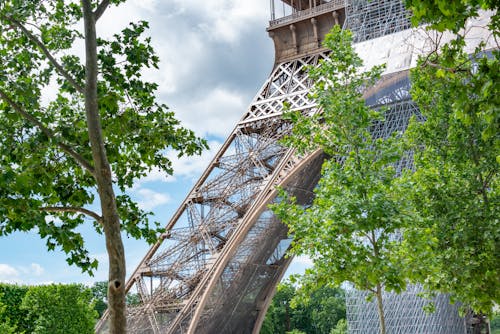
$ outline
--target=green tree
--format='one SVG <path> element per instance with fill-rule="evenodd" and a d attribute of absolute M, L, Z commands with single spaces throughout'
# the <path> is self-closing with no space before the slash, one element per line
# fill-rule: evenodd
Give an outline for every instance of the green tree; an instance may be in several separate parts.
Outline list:
<path fill-rule="evenodd" d="M 0 316 L 0 322 L 4 322 L 8 321 L 11 325 L 16 327 L 16 331 L 20 333 L 32 333 L 33 327 L 27 318 L 27 311 L 20 308 L 22 301 L 28 290 L 28 286 L 23 286 L 8 284 L 0 284 L 0 302 L 6 306 L 3 313 Z"/>
<path fill-rule="evenodd" d="M 330 331 L 330 334 L 348 334 L 348 330 L 347 321 L 346 319 L 342 319 L 340 320 L 339 320 L 335 328 L 331 328 L 333 329 Z"/>
<path fill-rule="evenodd" d="M 322 167 L 321 178 L 315 190 L 315 198 L 311 206 L 305 209 L 297 204 L 284 191 L 280 192 L 283 200 L 271 207 L 274 213 L 287 224 L 294 239 L 291 252 L 297 255 L 306 254 L 314 260 L 314 276 L 322 283 L 326 282 L 339 284 L 345 281 L 351 281 L 357 289 L 369 291 L 377 301 L 381 333 L 385 333 L 385 322 L 382 295 L 383 289 L 398 292 L 405 290 L 406 276 L 399 259 L 400 243 L 395 237 L 395 233 L 406 226 L 411 219 L 404 197 L 397 196 L 395 180 L 396 173 L 394 165 L 403 155 L 397 132 L 385 138 L 375 138 L 368 129 L 375 122 L 384 122 L 385 110 L 374 110 L 366 106 L 362 94 L 363 87 L 373 84 L 379 77 L 383 68 L 376 67 L 364 73 L 359 73 L 362 61 L 352 48 L 351 33 L 336 27 L 326 36 L 324 45 L 331 50 L 329 58 L 308 73 L 316 83 L 312 94 L 322 110 L 321 114 L 303 115 L 299 112 L 290 112 L 287 116 L 293 123 L 293 135 L 287 138 L 286 144 L 296 148 L 301 153 L 321 148 L 330 157 Z"/>
<path fill-rule="evenodd" d="M 290 282 L 285 282 L 278 285 L 276 293 L 268 310 L 260 333 L 263 334 L 284 334 L 292 329 L 292 311 L 290 303 L 296 292 L 295 288 Z"/>
<path fill-rule="evenodd" d="M 287 333 L 285 334 L 306 334 L 306 333 L 302 331 L 297 329 L 294 329 L 290 331 L 285 332 Z"/>
<path fill-rule="evenodd" d="M 291 302 L 291 306 L 293 310 L 292 324 L 294 328 L 299 329 L 309 334 L 329 334 L 331 331 L 341 319 L 345 319 L 346 315 L 345 296 L 344 290 L 326 285 L 318 286 L 310 277 L 300 276 L 300 281 L 302 285 L 296 291 L 296 293 Z"/>
<path fill-rule="evenodd" d="M 490 324 L 491 334 L 500 334 L 500 312 L 497 311 L 496 314 L 495 312 L 491 318 Z"/>
<path fill-rule="evenodd" d="M 466 21 L 471 18 L 478 17 L 480 10 L 493 10 L 493 15 L 489 25 L 491 31 L 498 35 L 500 24 L 500 14 L 498 10 L 499 5 L 498 1 L 492 0 L 452 0 L 448 1 L 444 0 L 405 0 L 405 5 L 412 13 L 412 22 L 414 26 L 425 24 L 430 24 L 429 28 L 441 31 L 449 30 L 454 33 L 457 33 L 464 28 Z"/>
<path fill-rule="evenodd" d="M 97 37 L 96 23 L 110 6 L 120 4 L 126 0 L 83 0 L 77 2 L 61 0 L 2 0 L 0 4 L 0 201 L 0 235 L 4 236 L 16 231 L 36 230 L 41 238 L 45 239 L 49 250 L 59 247 L 68 255 L 67 261 L 90 273 L 97 267 L 97 261 L 90 257 L 78 228 L 89 218 L 97 233 L 104 234 L 109 261 L 108 297 L 111 333 L 125 333 L 125 254 L 121 235 L 122 231 L 135 238 L 144 238 L 151 243 L 157 239 L 159 223 L 150 224 L 147 212 L 140 209 L 124 191 L 153 168 L 172 174 L 172 166 L 165 154 L 167 150 L 175 150 L 180 155 L 198 154 L 206 146 L 206 142 L 196 137 L 193 132 L 182 127 L 165 105 L 156 101 L 155 94 L 158 85 L 142 79 L 143 68 L 157 67 L 159 61 L 152 48 L 150 38 L 143 36 L 149 24 L 143 21 L 131 24 L 110 38 Z M 84 43 L 84 60 L 74 53 L 73 49 Z M 43 93 L 57 86 L 53 100 Z M 88 207 L 96 202 L 100 209 L 94 211 Z"/>
<path fill-rule="evenodd" d="M 12 324 L 10 319 L 6 316 L 6 311 L 7 305 L 4 304 L 1 300 L 2 295 L 0 293 L 0 333 L 5 334 L 15 334 L 16 330 L 16 326 Z"/>
<path fill-rule="evenodd" d="M 478 313 L 491 314 L 494 304 L 500 303 L 500 205 L 500 135 L 500 67 L 498 50 L 486 51 L 482 43 L 471 55 L 465 52 L 465 33 L 458 31 L 465 26 L 465 19 L 476 16 L 479 8 L 494 10 L 494 15 L 489 27 L 492 33 L 498 36 L 498 2 L 488 1 L 454 1 L 445 3 L 425 1 L 419 2 L 409 1 L 416 23 L 425 22 L 442 31 L 448 30 L 457 34 L 453 40 L 436 51 L 420 59 L 416 68 L 411 71 L 412 89 L 411 93 L 426 120 L 422 122 L 413 121 L 405 135 L 410 148 L 414 151 L 416 172 L 407 176 L 403 182 L 407 187 L 406 193 L 412 201 L 421 218 L 418 223 L 407 229 L 404 237 L 407 248 L 406 260 L 412 269 L 413 279 L 433 291 L 449 293 L 453 300 L 458 300 Z"/>
<path fill-rule="evenodd" d="M 97 312 L 98 314 L 98 318 L 101 318 L 108 306 L 107 301 L 107 295 L 108 285 L 106 281 L 99 281 L 94 283 L 92 287 L 90 288 L 93 296 L 94 308 Z"/>
<path fill-rule="evenodd" d="M 278 285 L 277 291 L 268 310 L 260 334 L 280 334 L 291 333 L 295 331 L 311 334 L 329 334 L 331 330 L 335 327 L 338 321 L 345 318 L 345 295 L 343 289 L 324 286 L 319 287 L 315 286 L 295 288 L 291 282 L 286 281 Z"/>
<path fill-rule="evenodd" d="M 33 334 L 90 334 L 94 333 L 94 325 L 96 316 L 92 299 L 92 295 L 90 290 L 80 285 L 74 284 L 69 285 L 59 285 L 37 286 L 30 287 L 23 299 L 21 308 L 27 310 L 27 319 L 34 324 Z"/>

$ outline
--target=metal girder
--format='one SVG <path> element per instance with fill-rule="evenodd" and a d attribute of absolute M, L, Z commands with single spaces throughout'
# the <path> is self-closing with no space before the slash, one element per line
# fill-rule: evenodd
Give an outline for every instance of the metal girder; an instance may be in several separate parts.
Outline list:
<path fill-rule="evenodd" d="M 230 285 L 233 291 L 237 291 L 240 282 L 250 289 L 261 289 L 257 277 L 280 276 L 283 270 L 280 261 L 284 263 L 285 248 L 278 251 L 276 241 L 264 238 L 270 233 L 276 235 L 278 245 L 281 239 L 287 239 L 287 229 L 272 217 L 263 220 L 268 229 L 254 227 L 247 243 L 235 244 L 234 240 L 246 236 L 240 230 L 244 223 L 248 230 L 255 222 L 255 206 L 262 206 L 269 193 L 290 174 L 299 160 L 294 156 L 292 151 L 281 146 L 277 141 L 290 131 L 290 125 L 280 117 L 283 111 L 282 105 L 287 102 L 295 109 L 315 112 L 315 105 L 307 97 L 312 83 L 305 74 L 305 67 L 317 64 L 318 60 L 325 57 L 324 52 L 277 66 L 223 147 L 217 154 L 200 180 L 191 191 L 174 217 L 168 224 L 162 238 L 145 257 L 127 285 L 128 290 L 133 289 L 140 295 L 141 304 L 130 309 L 128 328 L 130 333 L 183 333 L 188 330 L 191 317 L 202 299 L 208 300 L 206 286 L 217 276 L 213 270 L 222 270 L 223 274 L 217 278 L 223 286 Z M 209 300 L 210 309 L 207 313 L 212 314 L 214 309 L 223 312 L 224 294 Z M 98 327 L 98 333 L 106 333 L 105 319 Z M 244 297 L 238 295 L 239 305 L 243 305 Z M 198 311 L 204 320 L 208 316 L 202 310 Z M 226 251 L 229 244 L 233 245 L 233 253 Z M 236 248 L 239 254 L 230 262 Z M 317 179 L 319 168 L 311 177 Z M 227 269 L 221 265 L 229 262 Z M 271 222 L 277 226 L 270 227 Z"/>

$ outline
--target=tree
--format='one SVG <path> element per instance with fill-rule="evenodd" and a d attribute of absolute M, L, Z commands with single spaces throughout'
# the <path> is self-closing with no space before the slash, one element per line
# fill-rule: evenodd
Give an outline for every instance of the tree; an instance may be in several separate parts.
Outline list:
<path fill-rule="evenodd" d="M 23 299 L 29 289 L 27 286 L 23 286 L 7 284 L 0 284 L 0 303 L 5 305 L 5 308 L 3 312 L 0 316 L 0 322 L 8 322 L 10 326 L 15 327 L 17 333 L 31 333 L 33 329 L 33 325 L 27 320 L 27 311 L 20 308 Z"/>
<path fill-rule="evenodd" d="M 480 10 L 493 10 L 492 18 L 489 24 L 490 31 L 498 35 L 500 24 L 500 14 L 498 11 L 499 3 L 493 0 L 478 0 L 446 1 L 440 0 L 436 1 L 432 0 L 405 0 L 405 5 L 412 13 L 412 22 L 414 26 L 418 26 L 422 24 L 430 24 L 429 28 L 439 31 L 449 31 L 456 33 L 463 29 L 468 19 L 478 17 Z"/>
<path fill-rule="evenodd" d="M 68 255 L 67 261 L 90 273 L 97 267 L 97 260 L 90 258 L 82 237 L 76 228 L 90 220 L 98 234 L 104 234 L 109 261 L 108 297 L 111 333 L 125 333 L 125 256 L 121 235 L 122 231 L 135 238 L 144 238 L 151 243 L 157 239 L 159 223 L 150 224 L 147 212 L 140 209 L 124 191 L 153 168 L 172 174 L 171 162 L 165 156 L 166 150 L 176 150 L 179 155 L 199 154 L 207 142 L 196 137 L 193 132 L 182 127 L 165 105 L 156 101 L 155 92 L 157 85 L 143 80 L 141 73 L 145 67 L 157 67 L 159 61 L 150 44 L 150 38 L 142 37 L 148 26 L 147 22 L 132 23 L 109 39 L 97 38 L 96 25 L 110 5 L 118 5 L 126 0 L 83 0 L 79 2 L 60 0 L 5 0 L 0 2 L 0 143 L 0 235 L 4 236 L 15 231 L 35 230 L 46 240 L 49 251 L 59 247 Z M 79 41 L 85 42 L 84 61 L 72 52 Z M 51 100 L 44 93 L 57 86 L 55 97 Z M 94 201 L 100 206 L 99 211 L 88 209 Z M 83 32 L 77 28 L 83 21 Z"/>
<path fill-rule="evenodd" d="M 98 314 L 98 318 L 101 318 L 108 306 L 107 301 L 107 295 L 108 285 L 106 281 L 97 281 L 99 282 L 95 282 L 91 288 L 91 290 L 93 297 L 94 308 L 97 312 Z"/>
<path fill-rule="evenodd" d="M 53 284 L 48 286 L 31 286 L 22 301 L 21 308 L 27 310 L 27 317 L 34 327 L 33 334 L 90 334 L 94 333 L 94 325 L 96 316 L 93 303 L 91 302 L 92 296 L 91 291 L 80 285 L 75 284 L 67 285 L 57 285 Z"/>
<path fill-rule="evenodd" d="M 0 295 L 0 333 L 7 334 L 15 334 L 16 330 L 16 326 L 12 324 L 11 325 L 11 321 L 6 315 L 6 309 L 7 307 L 1 300 L 2 295 Z"/>
<path fill-rule="evenodd" d="M 453 299 L 479 313 L 491 314 L 494 305 L 500 303 L 500 263 L 498 259 L 500 246 L 500 139 L 498 132 L 500 125 L 500 67 L 498 50 L 484 50 L 485 45 L 481 43 L 472 54 L 465 53 L 465 23 L 468 18 L 477 16 L 479 8 L 494 10 L 489 26 L 490 31 L 495 37 L 499 35 L 498 3 L 491 1 L 454 1 L 445 3 L 426 1 L 407 1 L 414 14 L 415 23 L 430 23 L 432 28 L 455 33 L 455 39 L 419 60 L 417 67 L 411 71 L 412 89 L 411 94 L 426 120 L 422 122 L 413 121 L 405 135 L 409 149 L 413 149 L 416 172 L 405 176 L 406 192 L 421 218 L 418 223 L 407 229 L 404 238 L 407 247 L 406 260 L 412 269 L 413 280 L 421 283 L 430 290 L 449 293 Z"/>
<path fill-rule="evenodd" d="M 99 281 L 94 283 L 94 285 L 90 288 L 92 295 L 92 299 L 94 304 L 94 308 L 97 312 L 98 318 L 101 318 L 104 313 L 108 307 L 107 299 L 108 285 L 106 281 Z M 140 304 L 140 296 L 136 293 L 132 293 L 128 292 L 126 296 L 126 306 L 136 305 Z"/>
<path fill-rule="evenodd" d="M 346 319 L 342 319 L 340 320 L 339 320 L 336 327 L 331 330 L 330 334 L 348 334 L 348 330 L 347 321 Z"/>
<path fill-rule="evenodd" d="M 269 308 L 260 333 L 265 334 L 280 334 L 300 332 L 311 334 L 329 334 L 339 321 L 345 318 L 345 295 L 343 290 L 339 288 L 334 288 L 327 286 L 312 286 L 308 287 L 302 286 L 296 289 L 291 282 L 286 281 L 279 284 L 275 295 Z"/>
<path fill-rule="evenodd" d="M 329 334 L 332 329 L 335 328 L 338 322 L 346 317 L 345 296 L 344 290 L 326 285 L 319 286 L 315 285 L 307 284 L 307 278 L 301 277 L 301 283 L 305 283 L 298 288 L 291 302 L 291 306 L 293 310 L 293 326 L 309 334 Z"/>
<path fill-rule="evenodd" d="M 292 330 L 292 310 L 290 304 L 292 299 L 296 292 L 295 286 L 287 282 L 278 284 L 276 293 L 273 298 L 272 302 L 266 314 L 261 331 L 262 334 L 283 334 L 291 330 Z"/>
<path fill-rule="evenodd" d="M 394 164 L 404 155 L 396 132 L 386 138 L 375 138 L 370 132 L 370 126 L 377 122 L 383 122 L 385 110 L 374 110 L 366 106 L 362 94 L 363 88 L 372 84 L 380 77 L 383 67 L 376 67 L 364 73 L 359 73 L 362 61 L 352 48 L 351 32 L 335 27 L 326 37 L 324 45 L 332 50 L 329 57 L 316 68 L 310 70 L 309 76 L 315 81 L 313 96 L 322 110 L 321 114 L 303 115 L 299 112 L 291 112 L 286 116 L 293 122 L 293 134 L 286 139 L 285 144 L 295 147 L 300 154 L 320 148 L 331 157 L 322 165 L 321 178 L 315 190 L 315 199 L 310 207 L 304 208 L 298 205 L 283 190 L 280 195 L 282 200 L 270 207 L 274 213 L 287 224 L 294 239 L 291 250 L 293 254 L 310 256 L 314 262 L 313 273 L 320 283 L 328 282 L 338 284 L 349 280 L 358 289 L 370 291 L 377 300 L 381 334 L 385 332 L 382 290 L 402 291 L 406 285 L 406 276 L 398 258 L 400 246 L 395 234 L 412 220 L 405 198 L 396 195 L 395 172 Z"/>

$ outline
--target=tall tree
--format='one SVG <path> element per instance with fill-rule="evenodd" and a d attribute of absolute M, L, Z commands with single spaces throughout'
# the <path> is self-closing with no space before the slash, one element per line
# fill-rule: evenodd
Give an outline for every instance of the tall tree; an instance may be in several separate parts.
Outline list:
<path fill-rule="evenodd" d="M 416 172 L 408 175 L 405 182 L 408 186 L 407 193 L 423 219 L 406 231 L 405 242 L 408 248 L 407 261 L 413 269 L 414 279 L 430 289 L 451 294 L 452 298 L 479 313 L 491 313 L 494 305 L 500 303 L 500 139 L 499 135 L 500 123 L 500 54 L 498 49 L 486 51 L 485 44 L 480 44 L 471 55 L 465 51 L 466 30 L 463 29 L 467 19 L 477 16 L 479 9 L 490 9 L 494 12 L 488 26 L 492 35 L 499 37 L 498 1 L 453 1 L 449 3 L 426 1 L 407 1 L 413 11 L 415 23 L 430 23 L 431 28 L 455 33 L 455 39 L 419 60 L 417 67 L 411 71 L 412 96 L 427 121 L 411 123 L 406 135 L 409 146 L 415 153 Z"/>
<path fill-rule="evenodd" d="M 373 110 L 366 105 L 362 95 L 363 88 L 372 84 L 380 77 L 383 67 L 376 67 L 364 73 L 359 73 L 363 62 L 352 48 L 351 33 L 336 26 L 326 38 L 324 45 L 331 50 L 329 57 L 316 68 L 310 70 L 309 75 L 316 83 L 312 94 L 323 112 L 310 116 L 295 112 L 288 113 L 288 117 L 293 123 L 293 135 L 287 138 L 285 143 L 294 147 L 301 153 L 320 148 L 331 157 L 323 165 L 319 183 L 315 190 L 315 198 L 311 206 L 304 209 L 283 191 L 281 195 L 283 200 L 272 206 L 273 212 L 287 224 L 294 239 L 291 251 L 297 255 L 308 255 L 314 262 L 313 274 L 319 281 L 339 284 L 345 281 L 351 281 L 357 289 L 370 291 L 377 301 L 381 333 L 385 333 L 385 321 L 382 293 L 384 289 L 398 292 L 404 289 L 406 284 L 405 275 L 398 258 L 400 244 L 394 233 L 407 225 L 410 219 L 404 197 L 397 196 L 394 178 L 396 174 L 394 165 L 403 155 L 397 132 L 384 138 L 376 138 L 370 131 L 370 126 L 377 122 L 384 122 L 385 110 Z"/>
<path fill-rule="evenodd" d="M 280 334 L 291 333 L 295 330 L 301 332 L 311 334 L 329 334 L 336 326 L 338 322 L 346 317 L 344 289 L 325 286 L 301 286 L 296 289 L 292 283 L 286 281 L 279 284 L 276 292 L 265 318 L 261 331 L 262 334 Z"/>
<path fill-rule="evenodd" d="M 0 293 L 0 332 L 4 334 L 15 334 L 16 330 L 16 325 L 12 324 L 10 318 L 6 315 L 6 311 L 7 305 L 6 305 L 1 301 L 2 296 Z"/>
<path fill-rule="evenodd" d="M 56 284 L 45 286 L 31 286 L 22 301 L 21 308 L 27 311 L 27 318 L 33 327 L 32 334 L 90 334 L 94 333 L 95 313 L 91 291 L 81 285 L 73 284 L 68 285 Z"/>
<path fill-rule="evenodd" d="M 126 333 L 125 304 L 125 255 L 121 235 L 122 231 L 135 238 L 145 238 L 149 243 L 157 239 L 158 224 L 150 225 L 147 212 L 140 209 L 124 191 L 153 168 L 172 173 L 171 163 L 165 156 L 167 150 L 175 150 L 181 155 L 198 154 L 207 144 L 195 136 L 193 132 L 182 127 L 165 105 L 156 101 L 155 94 L 158 85 L 144 80 L 141 75 L 145 67 L 157 67 L 159 60 L 152 49 L 149 38 L 142 36 L 149 24 L 143 21 L 131 24 L 109 39 L 97 37 L 96 24 L 111 5 L 118 5 L 126 0 L 81 0 L 81 2 L 60 0 L 5 0 L 0 3 L 0 235 L 4 236 L 15 231 L 35 230 L 46 240 L 49 251 L 59 246 L 68 256 L 67 261 L 90 273 L 97 267 L 97 261 L 89 256 L 85 243 L 77 228 L 90 219 L 97 233 L 104 234 L 109 261 L 108 299 L 110 312 L 111 333 Z M 84 42 L 84 62 L 72 51 L 77 50 L 80 41 Z M 100 210 L 91 210 L 88 206 L 98 201 Z M 45 95 L 55 87 L 55 94 Z"/>

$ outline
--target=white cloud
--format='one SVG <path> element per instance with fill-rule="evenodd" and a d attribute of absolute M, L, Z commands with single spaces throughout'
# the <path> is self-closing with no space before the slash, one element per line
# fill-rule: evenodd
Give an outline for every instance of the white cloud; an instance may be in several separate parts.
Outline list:
<path fill-rule="evenodd" d="M 207 92 L 200 100 L 190 100 L 183 106 L 184 112 L 180 116 L 186 125 L 193 130 L 199 135 L 205 135 L 209 133 L 223 137 L 227 137 L 232 129 L 244 112 L 248 103 L 241 94 L 221 88 L 216 88 Z"/>
<path fill-rule="evenodd" d="M 172 199 L 167 194 L 156 192 L 150 189 L 144 188 L 139 188 L 133 192 L 138 195 L 140 199 L 138 201 L 139 208 L 144 210 L 149 211 L 163 204 L 167 203 Z"/>
<path fill-rule="evenodd" d="M 7 264 L 0 264 L 0 281 L 7 282 L 13 281 L 17 279 L 19 275 L 19 271 L 15 268 Z"/>
<path fill-rule="evenodd" d="M 37 263 L 32 263 L 28 266 L 17 266 L 15 267 L 8 264 L 0 264 L 0 282 L 13 283 L 30 283 L 34 282 L 33 277 L 42 277 L 45 273 L 44 267 Z"/>
<path fill-rule="evenodd" d="M 202 13 L 206 19 L 198 25 L 208 38 L 218 41 L 224 42 L 235 43 L 243 30 L 253 28 L 252 22 L 258 21 L 264 17 L 268 17 L 267 6 L 263 6 L 263 1 L 231 0 L 214 0 L 210 1 L 188 0 L 173 0 L 179 7 L 188 12 L 198 13 Z"/>
<path fill-rule="evenodd" d="M 39 276 L 43 275 L 45 271 L 43 267 L 39 264 L 35 263 L 31 263 L 31 264 L 30 268 L 33 275 L 35 276 Z"/>

